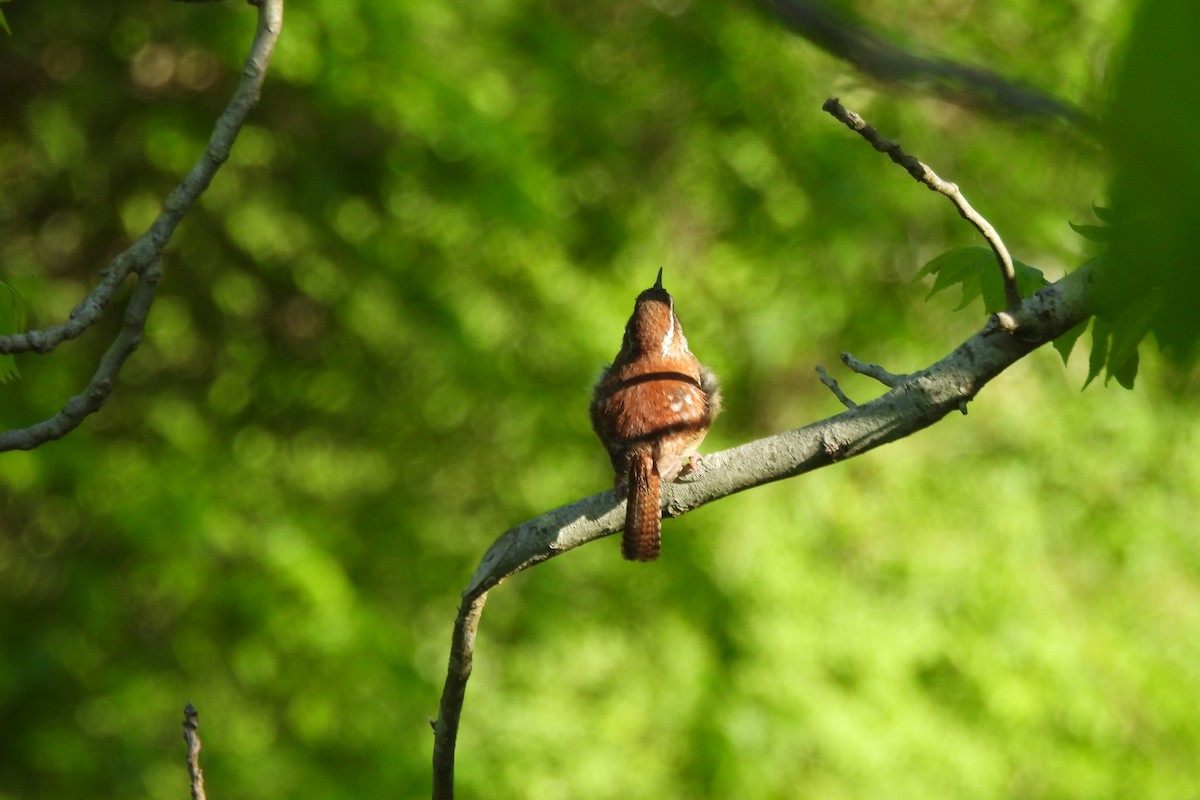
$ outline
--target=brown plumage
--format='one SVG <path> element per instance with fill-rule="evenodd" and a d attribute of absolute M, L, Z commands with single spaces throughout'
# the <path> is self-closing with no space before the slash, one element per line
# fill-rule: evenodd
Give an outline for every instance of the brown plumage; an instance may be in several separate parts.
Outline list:
<path fill-rule="evenodd" d="M 691 462 L 720 408 L 720 394 L 716 378 L 690 351 L 670 295 L 663 289 L 661 268 L 655 285 L 639 294 L 626 328 L 622 348 L 611 365 L 603 371 L 595 387 L 590 408 L 591 422 L 612 461 L 618 497 L 627 486 L 628 499 L 622 553 L 627 560 L 650 561 L 658 557 L 660 549 L 662 483 L 674 481 Z"/>

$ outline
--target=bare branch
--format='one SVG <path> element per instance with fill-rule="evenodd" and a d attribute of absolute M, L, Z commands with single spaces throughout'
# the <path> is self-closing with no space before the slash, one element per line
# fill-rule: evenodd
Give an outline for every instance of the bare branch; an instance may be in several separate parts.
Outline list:
<path fill-rule="evenodd" d="M 923 56 L 907 50 L 885 39 L 843 13 L 818 0 L 764 0 L 766 4 L 796 33 L 832 55 L 847 61 L 874 78 L 885 81 L 918 84 L 934 93 L 965 105 L 986 106 L 1005 112 L 1032 117 L 1051 117 L 1067 121 L 1090 133 L 1098 131 L 1097 121 L 1074 105 L 1028 85 L 1014 82 L 992 71 L 942 58 Z"/>
<path fill-rule="evenodd" d="M 191 791 L 192 800 L 205 800 L 206 796 L 204 788 L 203 774 L 199 764 L 199 755 L 202 745 L 197 732 L 199 724 L 197 711 L 190 701 L 185 705 L 183 726 L 184 730 L 183 737 L 187 746 L 187 762 Z"/>
<path fill-rule="evenodd" d="M 705 457 L 705 470 L 693 481 L 664 486 L 663 515 L 673 517 L 741 491 L 808 472 L 866 452 L 930 426 L 972 399 L 992 378 L 1041 345 L 1091 316 L 1092 270 L 1086 266 L 1024 300 L 1022 313 L 1042 320 L 1039 342 L 1002 334 L 989 324 L 936 364 L 897 381 L 885 395 L 824 420 Z M 610 490 L 550 511 L 503 533 L 484 555 L 465 591 L 454 630 L 449 667 L 435 730 L 433 766 L 435 800 L 453 798 L 453 759 L 461 708 L 470 671 L 476 632 L 486 594 L 502 581 L 530 567 L 623 528 L 625 517 L 624 504 Z"/>
<path fill-rule="evenodd" d="M 11 354 L 31 352 L 42 354 L 50 352 L 60 343 L 75 338 L 100 319 L 116 290 L 136 264 L 133 259 L 125 259 L 120 265 L 117 259 L 103 270 L 101 279 L 88 295 L 71 311 L 68 321 L 45 329 L 35 330 L 0 336 L 0 354 Z"/>
<path fill-rule="evenodd" d="M 874 379 L 888 387 L 893 387 L 910 377 L 906 375 L 896 375 L 889 372 L 879 365 L 862 362 L 847 352 L 841 352 L 840 357 L 844 364 L 854 372 Z"/>
<path fill-rule="evenodd" d="M 944 181 L 926 165 L 913 156 L 905 153 L 897 142 L 884 138 L 857 114 L 844 108 L 836 98 L 829 98 L 822 109 L 865 138 L 875 149 L 886 154 L 897 164 L 905 168 L 914 179 L 950 199 L 962 217 L 972 224 L 986 240 L 996 257 L 1004 285 L 1006 313 L 1014 318 L 1022 303 L 1016 280 L 1012 259 L 999 235 L 987 220 L 972 208 L 955 184 Z"/>
<path fill-rule="evenodd" d="M 228 106 L 216 121 L 212 135 L 200 159 L 189 173 L 164 201 L 163 210 L 143 237 L 149 239 L 156 251 L 161 252 L 185 214 L 208 186 L 219 168 L 227 159 L 237 135 L 249 113 L 259 100 L 269 61 L 282 28 L 283 0 L 253 0 L 249 3 L 259 8 L 257 29 L 242 71 L 242 78 Z"/>
<path fill-rule="evenodd" d="M 125 323 L 85 390 L 69 400 L 55 416 L 22 429 L 0 433 L 0 452 L 15 449 L 30 449 L 62 436 L 79 425 L 85 417 L 99 409 L 111 393 L 118 372 L 140 341 L 161 269 L 161 256 L 173 233 L 225 160 L 247 115 L 259 99 L 268 63 L 282 26 L 283 0 L 252 0 L 259 9 L 257 29 L 243 71 L 243 76 L 226 110 L 220 115 L 204 152 L 190 172 L 166 198 L 162 210 L 147 231 L 111 262 L 94 288 L 72 312 L 67 322 L 44 329 L 0 336 L 0 354 L 31 352 L 48 353 L 62 342 L 77 337 L 101 317 L 118 288 L 132 272 L 140 276 L 127 309 Z"/>
<path fill-rule="evenodd" d="M 838 399 L 846 408 L 851 409 L 857 408 L 857 404 L 848 397 L 841 389 L 836 380 L 829 376 L 823 366 L 817 365 L 816 370 L 822 383 L 833 392 Z"/>
<path fill-rule="evenodd" d="M 86 417 L 99 409 L 111 394 L 118 374 L 124 363 L 142 341 L 146 321 L 161 272 L 159 261 L 142 271 L 127 307 L 123 326 L 113 343 L 102 357 L 94 375 L 81 393 L 70 398 L 56 414 L 41 422 L 22 428 L 0 433 L 0 452 L 33 449 L 46 442 L 60 438 L 76 428 Z"/>

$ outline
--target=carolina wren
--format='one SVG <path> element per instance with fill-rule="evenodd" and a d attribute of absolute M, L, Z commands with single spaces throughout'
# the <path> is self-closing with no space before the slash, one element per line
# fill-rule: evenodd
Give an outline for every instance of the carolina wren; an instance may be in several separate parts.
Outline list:
<path fill-rule="evenodd" d="M 607 450 L 613 465 L 618 498 L 627 489 L 627 507 L 621 554 L 628 560 L 650 561 L 659 557 L 661 534 L 661 484 L 674 481 L 686 467 L 694 468 L 697 450 L 721 407 L 718 379 L 690 351 L 670 294 L 663 288 L 661 267 L 655 285 L 639 294 L 624 333 L 623 344 L 613 363 L 603 370 L 594 389 L 590 412 L 593 428 Z"/>

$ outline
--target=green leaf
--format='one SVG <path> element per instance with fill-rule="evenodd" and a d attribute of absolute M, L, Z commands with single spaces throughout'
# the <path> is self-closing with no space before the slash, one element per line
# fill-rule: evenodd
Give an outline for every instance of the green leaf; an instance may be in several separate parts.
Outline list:
<path fill-rule="evenodd" d="M 1052 345 L 1059 353 L 1065 365 L 1068 361 L 1069 356 L 1076 342 L 1086 329 L 1090 320 L 1085 320 L 1062 334 L 1053 341 Z"/>
<path fill-rule="evenodd" d="M 3 28 L 6 33 L 11 36 L 12 34 L 11 30 L 5 18 L 2 10 L 0 10 L 0 28 Z M 0 3 L 7 2 L 9 0 L 0 0 Z M 0 381 L 4 380 L 0 376 Z"/>
<path fill-rule="evenodd" d="M 1069 220 L 1068 223 L 1073 230 L 1081 236 L 1091 241 L 1102 243 L 1106 243 L 1112 240 L 1113 236 L 1113 232 L 1111 228 L 1091 225 L 1077 225 Z"/>
<path fill-rule="evenodd" d="M 960 283 L 963 296 L 955 310 L 961 310 L 982 293 L 986 312 L 993 313 L 1004 308 L 1005 300 L 1003 284 L 995 254 L 988 248 L 969 246 L 952 249 L 930 261 L 918 274 L 917 278 L 932 274 L 936 275 L 935 283 L 926 299 L 943 290 Z M 1022 296 L 1028 296 L 1049 283 L 1040 270 L 1015 260 L 1014 269 L 1019 291 Z"/>
<path fill-rule="evenodd" d="M 1151 290 L 1137 297 L 1116 312 L 1109 311 L 1095 315 L 1092 330 L 1092 346 L 1085 389 L 1101 372 L 1105 372 L 1105 385 L 1113 378 L 1124 388 L 1133 389 L 1140 362 L 1138 347 L 1150 332 L 1162 301 L 1161 291 Z M 1084 322 L 1060 336 L 1053 344 L 1062 356 L 1065 363 L 1074 344 L 1086 326 Z"/>
<path fill-rule="evenodd" d="M 1102 222 L 1109 225 L 1113 224 L 1115 220 L 1115 215 L 1112 210 L 1106 207 L 1098 206 L 1093 204 L 1093 210 L 1097 218 Z"/>
<path fill-rule="evenodd" d="M 1108 356 L 1110 333 L 1109 324 L 1099 317 L 1096 317 L 1093 324 L 1092 333 L 1092 348 L 1089 358 L 1089 366 L 1088 375 L 1083 387 L 1085 389 L 1100 374 L 1108 360 Z"/>
<path fill-rule="evenodd" d="M 1112 332 L 1106 380 L 1114 377 L 1122 387 L 1130 389 L 1137 372 L 1139 358 L 1138 347 L 1148 334 L 1161 306 L 1162 295 L 1160 290 L 1151 290 L 1131 302 L 1112 323 Z"/>
<path fill-rule="evenodd" d="M 1194 45 L 1200 30 L 1200 3 L 1175 0 L 1149 0 L 1139 3 L 1111 88 L 1113 101 L 1106 113 L 1106 141 L 1115 171 L 1109 188 L 1118 221 L 1104 269 L 1097 273 L 1097 311 L 1114 319 L 1148 288 L 1158 288 L 1162 296 L 1151 325 L 1155 341 L 1168 358 L 1184 369 L 1191 369 L 1200 357 L 1200 318 L 1195 305 L 1200 292 L 1200 224 L 1200 149 L 1195 146 L 1195 132 L 1200 121 L 1200 104 L 1178 102 L 1200 85 L 1200 59 L 1195 58 Z"/>
<path fill-rule="evenodd" d="M 1136 376 L 1138 370 L 1139 356 L 1137 350 L 1134 350 L 1130 357 L 1119 363 L 1114 366 L 1111 356 L 1106 383 L 1108 377 L 1112 377 L 1116 379 L 1119 385 L 1128 390 L 1133 389 Z"/>
<path fill-rule="evenodd" d="M 985 309 L 989 314 L 1005 309 L 1006 300 L 999 265 L 989 249 L 990 262 L 981 266 L 984 289 Z M 1020 297 L 1027 297 L 1049 284 L 1041 270 L 1014 259 L 1013 261 L 1014 275 Z"/>
<path fill-rule="evenodd" d="M 23 300 L 16 290 L 0 281 L 0 335 L 15 333 L 24 330 L 25 324 L 25 309 Z M 4 383 L 11 379 L 19 377 L 19 372 L 13 355 L 0 355 L 0 383 Z"/>
<path fill-rule="evenodd" d="M 961 247 L 953 249 L 934 258 L 918 273 L 917 278 L 932 274 L 936 274 L 936 279 L 926 299 L 932 298 L 934 294 L 956 285 L 962 285 L 962 298 L 956 310 L 961 310 L 980 294 L 982 289 L 980 282 L 981 264 L 986 263 L 992 259 L 991 251 L 985 248 L 975 247 Z"/>
<path fill-rule="evenodd" d="M 927 263 L 917 275 L 917 279 L 932 274 L 938 276 L 934 287 L 929 296 L 961 279 L 962 275 L 971 269 L 978 252 L 983 248 L 973 247 L 958 247 L 941 254 Z"/>
<path fill-rule="evenodd" d="M 961 296 L 959 304 L 955 307 L 955 311 L 963 310 L 973 301 L 981 295 L 982 289 L 980 274 L 978 271 L 973 271 L 966 274 L 961 281 Z"/>
<path fill-rule="evenodd" d="M 991 251 L 988 250 L 989 263 L 985 265 L 980 265 L 980 276 L 985 311 L 990 314 L 1004 309 L 1006 304 L 1005 300 L 1004 283 L 1000 273 L 999 265 Z"/>
<path fill-rule="evenodd" d="M 1051 283 L 1045 277 L 1041 270 L 1014 259 L 1014 272 L 1019 292 L 1022 297 L 1030 296 Z"/>

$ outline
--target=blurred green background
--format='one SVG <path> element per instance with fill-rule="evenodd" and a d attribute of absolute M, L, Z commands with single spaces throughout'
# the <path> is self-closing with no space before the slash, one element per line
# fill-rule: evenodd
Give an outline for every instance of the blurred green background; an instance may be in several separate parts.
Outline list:
<path fill-rule="evenodd" d="M 633 298 L 663 266 L 694 350 L 723 377 L 728 408 L 707 441 L 714 451 L 839 412 L 812 369 L 822 363 L 862 402 L 881 387 L 837 368 L 841 349 L 901 373 L 927 366 L 981 326 L 983 315 L 910 280 L 933 255 L 978 240 L 952 209 L 819 110 L 833 94 L 960 186 L 1020 259 L 1056 278 L 1092 254 L 1067 223 L 1092 223 L 1111 176 L 1106 153 L 1070 129 L 1001 119 L 866 79 L 791 35 L 753 3 L 314 0 L 291 4 L 263 98 L 226 166 L 173 240 L 147 336 L 105 409 L 61 442 L 0 457 L 0 798 L 183 797 L 187 790 L 180 726 L 185 701 L 198 706 L 211 797 L 427 797 L 432 733 L 457 598 L 486 547 L 508 526 L 612 485 L 607 459 L 586 422 L 590 382 L 616 350 Z M 716 503 L 665 525 L 664 557 L 651 567 L 625 564 L 611 538 L 542 565 L 494 590 L 484 615 L 459 745 L 460 796 L 498 798 L 1196 798 L 1200 745 L 1200 432 L 1192 378 L 1145 359 L 1136 391 L 1082 386 L 1087 361 L 1081 349 L 1067 366 L 1047 347 L 1000 376 L 962 416 L 860 459 Z M 255 22 L 245 4 L 15 2 L 3 7 L 14 34 L 0 41 L 0 279 L 19 289 L 37 326 L 62 320 L 194 160 L 232 89 Z M 1132 19 L 1132 2 L 865 0 L 854 8 L 902 43 L 992 68 L 1099 110 Z M 85 383 L 120 314 L 50 357 L 20 357 L 21 380 L 0 386 L 0 427 L 45 418 Z"/>

